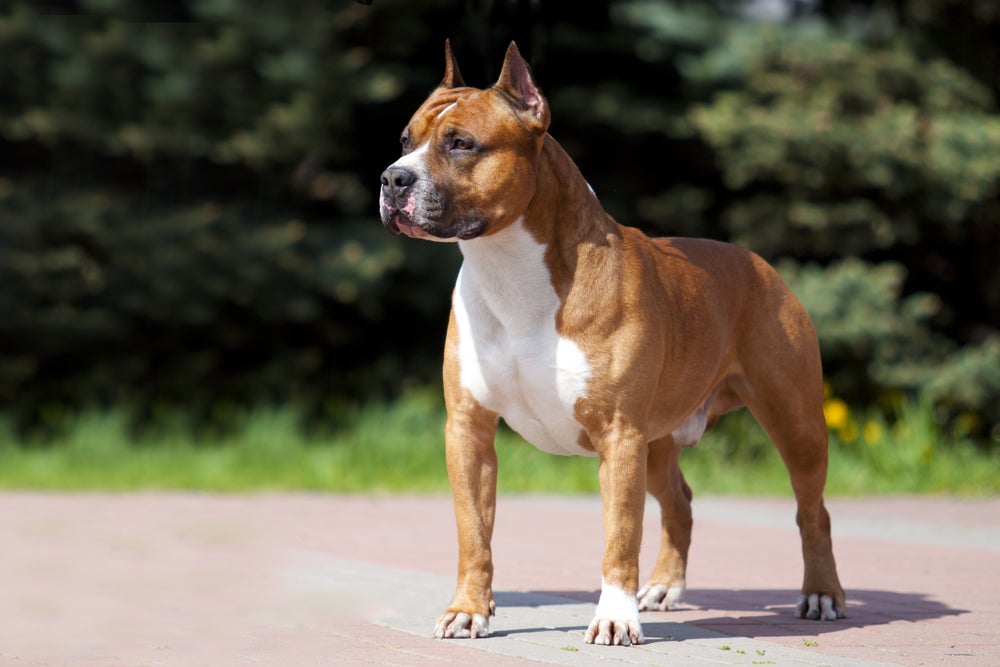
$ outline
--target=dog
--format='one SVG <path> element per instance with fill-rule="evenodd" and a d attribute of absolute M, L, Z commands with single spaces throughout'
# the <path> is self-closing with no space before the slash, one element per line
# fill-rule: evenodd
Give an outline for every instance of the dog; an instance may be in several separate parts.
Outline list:
<path fill-rule="evenodd" d="M 443 363 L 446 458 L 458 529 L 459 557 L 456 594 L 435 625 L 436 638 L 487 637 L 494 609 L 491 543 L 495 513 L 497 462 L 494 439 L 499 417 L 536 447 L 551 454 L 597 456 L 606 539 L 600 599 L 584 637 L 587 644 L 624 645 L 643 643 L 639 611 L 676 609 L 682 598 L 692 525 L 691 492 L 678 464 L 682 448 L 692 446 L 724 413 L 746 406 L 774 441 L 788 470 L 795 495 L 805 574 L 795 614 L 812 619 L 834 620 L 847 614 L 832 548 L 830 522 L 823 498 L 828 458 L 821 361 L 816 334 L 806 311 L 773 269 L 756 254 L 735 245 L 702 239 L 654 238 L 616 222 L 604 209 L 570 157 L 549 134 L 550 107 L 514 43 L 510 43 L 498 81 L 489 89 L 466 87 L 450 47 L 446 42 L 444 79 L 410 119 L 401 136 L 402 155 L 381 174 L 380 216 L 387 231 L 423 240 L 457 243 L 464 258 L 453 293 Z M 640 589 L 638 563 L 645 492 L 657 499 L 662 513 L 661 547 L 651 577 Z"/>

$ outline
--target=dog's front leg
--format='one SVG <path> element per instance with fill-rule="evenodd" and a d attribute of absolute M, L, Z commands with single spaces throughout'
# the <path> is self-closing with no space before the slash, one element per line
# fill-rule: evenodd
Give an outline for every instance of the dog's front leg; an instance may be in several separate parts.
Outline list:
<path fill-rule="evenodd" d="M 491 540 L 494 524 L 496 496 L 497 459 L 494 444 L 498 417 L 480 406 L 468 395 L 449 403 L 446 431 L 446 458 L 456 517 L 459 548 L 458 580 L 455 595 L 451 604 L 439 618 L 434 631 L 435 638 L 486 637 L 489 633 L 489 617 L 496 611 L 492 591 L 493 565 L 491 551 Z"/>
<path fill-rule="evenodd" d="M 607 645 L 641 644 L 644 640 L 639 619 L 638 602 L 636 596 L 638 585 L 638 560 L 642 533 L 647 457 L 647 445 L 638 434 L 627 431 L 606 435 L 597 448 L 600 455 L 599 472 L 606 542 L 602 568 L 602 590 L 594 617 L 585 634 L 585 642 Z"/>

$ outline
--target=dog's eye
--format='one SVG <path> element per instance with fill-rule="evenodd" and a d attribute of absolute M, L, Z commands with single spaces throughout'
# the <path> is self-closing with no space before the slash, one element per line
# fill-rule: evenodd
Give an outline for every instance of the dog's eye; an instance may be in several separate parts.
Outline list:
<path fill-rule="evenodd" d="M 407 133 L 401 136 L 400 141 L 403 151 L 405 152 L 410 150 L 412 146 L 410 137 Z"/>
<path fill-rule="evenodd" d="M 474 145 L 472 141 L 461 137 L 457 137 L 452 140 L 450 150 L 464 152 L 470 151 L 474 149 Z"/>

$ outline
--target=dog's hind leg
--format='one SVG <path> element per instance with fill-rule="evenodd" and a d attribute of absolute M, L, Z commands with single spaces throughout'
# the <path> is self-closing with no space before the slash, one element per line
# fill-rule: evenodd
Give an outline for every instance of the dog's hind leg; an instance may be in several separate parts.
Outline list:
<path fill-rule="evenodd" d="M 804 574 L 801 595 L 797 608 L 797 616 L 814 619 L 833 620 L 846 615 L 845 595 L 838 578 L 832 547 L 830 518 L 823 500 L 823 494 L 827 472 L 827 435 L 821 407 L 817 415 L 803 423 L 771 415 L 757 417 L 777 446 L 789 473 L 797 504 L 796 520 L 801 534 Z"/>
<path fill-rule="evenodd" d="M 789 474 L 797 504 L 796 520 L 800 531 L 804 564 L 804 577 L 796 616 L 814 619 L 832 620 L 846 616 L 846 600 L 837 572 L 832 547 L 830 518 L 823 499 L 828 467 L 828 440 L 823 408 L 822 372 L 816 338 L 805 312 L 799 306 L 784 313 L 785 319 L 769 329 L 772 335 L 758 341 L 757 350 L 743 357 L 746 382 L 739 391 L 740 397 L 776 445 Z M 781 355 L 783 364 L 770 363 L 775 355 Z"/>
<path fill-rule="evenodd" d="M 647 490 L 659 503 L 661 510 L 661 545 L 653 573 L 645 585 L 638 591 L 639 611 L 658 610 L 662 611 L 676 609 L 681 601 L 686 587 L 686 566 L 691 539 L 692 521 L 691 503 L 692 493 L 679 467 L 680 448 L 671 436 L 650 443 L 647 464 Z"/>

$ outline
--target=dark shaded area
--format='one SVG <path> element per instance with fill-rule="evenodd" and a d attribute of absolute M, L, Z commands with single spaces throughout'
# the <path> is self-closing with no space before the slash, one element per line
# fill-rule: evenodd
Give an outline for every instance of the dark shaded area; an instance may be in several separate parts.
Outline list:
<path fill-rule="evenodd" d="M 687 592 L 681 610 L 720 609 L 732 612 L 735 616 L 722 616 L 677 622 L 671 612 L 642 612 L 642 628 L 648 642 L 673 641 L 713 637 L 720 633 L 751 638 L 783 637 L 795 633 L 806 635 L 824 635 L 848 631 L 857 628 L 885 625 L 900 620 L 917 622 L 967 614 L 968 610 L 953 608 L 936 600 L 929 594 L 864 589 L 848 591 L 849 617 L 830 622 L 795 618 L 795 602 L 800 592 L 790 589 L 695 589 Z M 523 606 L 532 607 L 598 602 L 600 591 L 497 591 L 495 597 L 498 609 Z M 545 631 L 549 628 L 525 628 L 507 633 L 515 634 Z M 577 628 L 567 627 L 558 630 L 571 631 Z M 750 612 L 742 617 L 738 612 Z M 495 637 L 504 635 L 494 631 Z"/>
<path fill-rule="evenodd" d="M 466 80 L 485 87 L 496 77 L 507 43 L 516 38 L 554 109 L 551 133 L 570 151 L 612 215 L 652 233 L 706 236 L 740 242 L 777 263 L 818 324 L 831 390 L 850 401 L 891 403 L 902 393 L 925 393 L 959 430 L 995 444 L 1000 412 L 1000 116 L 997 111 L 1000 10 L 990 0 L 790 1 L 781 16 L 758 17 L 758 3 L 629 1 L 564 4 L 521 0 L 499 2 L 310 0 L 292 5 L 258 2 L 4 0 L 0 9 L 0 400 L 27 427 L 58 427 L 56 415 L 80 404 L 131 402 L 146 417 L 177 406 L 215 420 L 220 402 L 302 400 L 317 419 L 329 418 L 336 404 L 436 379 L 458 249 L 388 237 L 376 220 L 378 175 L 398 153 L 398 131 L 442 74 L 444 38 L 451 38 Z"/>

